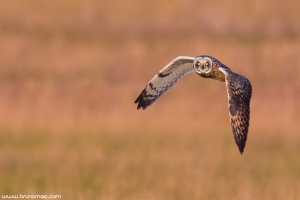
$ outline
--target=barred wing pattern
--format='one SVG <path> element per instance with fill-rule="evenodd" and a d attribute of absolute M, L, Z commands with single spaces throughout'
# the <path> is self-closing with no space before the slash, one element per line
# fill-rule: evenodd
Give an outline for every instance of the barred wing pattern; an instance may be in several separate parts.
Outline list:
<path fill-rule="evenodd" d="M 172 61 L 160 71 L 158 73 L 146 86 L 145 88 L 136 100 L 137 101 L 134 102 L 138 104 L 137 109 L 141 108 L 145 109 L 149 106 L 157 99 L 166 91 L 171 87 L 180 79 L 184 76 L 192 72 L 194 72 L 193 62 L 195 58 L 193 57 L 181 56 L 179 57 L 178 57 Z"/>
<path fill-rule="evenodd" d="M 250 115 L 250 102 L 252 94 L 252 88 L 251 84 L 248 79 L 243 76 L 230 71 L 226 70 L 225 74 L 226 78 L 226 84 L 228 95 L 228 101 L 230 120 L 232 128 L 233 136 L 241 154 L 243 153 L 246 143 L 249 125 Z"/>

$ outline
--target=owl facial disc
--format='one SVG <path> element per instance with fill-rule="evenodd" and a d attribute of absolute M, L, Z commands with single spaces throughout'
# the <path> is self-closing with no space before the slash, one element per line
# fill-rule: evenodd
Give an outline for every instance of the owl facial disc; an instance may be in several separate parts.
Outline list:
<path fill-rule="evenodd" d="M 199 74 L 208 73 L 211 71 L 212 67 L 212 60 L 208 57 L 197 57 L 196 59 L 195 57 L 194 63 L 193 63 L 195 71 Z"/>

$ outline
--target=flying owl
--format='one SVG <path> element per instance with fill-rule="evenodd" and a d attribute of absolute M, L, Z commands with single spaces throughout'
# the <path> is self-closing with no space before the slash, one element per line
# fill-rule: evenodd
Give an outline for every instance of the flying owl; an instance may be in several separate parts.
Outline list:
<path fill-rule="evenodd" d="M 141 108 L 145 109 L 149 106 L 180 79 L 191 72 L 195 72 L 200 76 L 204 78 L 211 78 L 226 83 L 226 85 L 228 96 L 228 102 L 230 121 L 234 138 L 241 154 L 243 153 L 247 138 L 250 116 L 250 103 L 252 92 L 252 87 L 250 81 L 243 76 L 232 71 L 218 60 L 211 56 L 205 55 L 201 55 L 196 57 L 180 56 L 172 61 L 160 71 L 154 77 L 146 86 L 145 88 L 134 102 L 138 104 L 137 109 Z"/>

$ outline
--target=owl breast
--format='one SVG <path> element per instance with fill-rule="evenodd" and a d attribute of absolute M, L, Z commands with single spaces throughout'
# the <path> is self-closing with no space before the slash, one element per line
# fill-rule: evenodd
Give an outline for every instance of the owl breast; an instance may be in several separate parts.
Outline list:
<path fill-rule="evenodd" d="M 199 73 L 200 76 L 204 78 L 210 78 L 221 81 L 221 82 L 225 82 L 225 77 L 224 73 L 219 70 L 217 66 L 213 65 L 212 70 L 208 73 L 201 73 L 201 74 Z"/>

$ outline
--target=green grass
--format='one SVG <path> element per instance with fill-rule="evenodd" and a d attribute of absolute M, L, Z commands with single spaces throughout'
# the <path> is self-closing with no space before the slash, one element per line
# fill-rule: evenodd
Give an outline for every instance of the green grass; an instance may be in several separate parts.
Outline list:
<path fill-rule="evenodd" d="M 212 131 L 200 130 L 183 134 L 177 131 L 163 131 L 159 132 L 143 131 L 133 131 L 125 133 L 102 131 L 80 132 L 72 131 L 57 135 L 47 131 L 31 131 L 27 130 L 25 134 L 19 134 L 9 131 L 1 131 L 1 138 L 2 144 L 0 154 L 0 178 L 0 194 L 61 194 L 63 198 L 70 199 L 177 199 L 266 199 L 299 198 L 300 163 L 299 159 L 300 147 L 300 138 L 289 137 L 284 139 L 278 136 L 271 138 L 252 136 L 243 156 L 239 155 L 238 150 L 233 141 L 231 133 L 225 133 L 216 137 Z"/>

